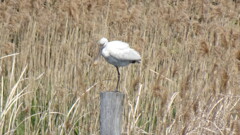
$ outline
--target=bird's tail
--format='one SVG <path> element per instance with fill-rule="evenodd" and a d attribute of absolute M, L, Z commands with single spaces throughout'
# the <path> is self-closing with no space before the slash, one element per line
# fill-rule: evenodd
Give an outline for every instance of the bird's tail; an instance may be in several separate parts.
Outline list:
<path fill-rule="evenodd" d="M 140 60 L 135 60 L 131 61 L 131 63 L 140 63 L 142 61 Z"/>

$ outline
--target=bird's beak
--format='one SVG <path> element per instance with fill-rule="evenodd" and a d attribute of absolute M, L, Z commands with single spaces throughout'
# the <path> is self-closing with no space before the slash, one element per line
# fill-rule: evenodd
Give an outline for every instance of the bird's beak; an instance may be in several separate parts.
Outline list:
<path fill-rule="evenodd" d="M 97 65 L 99 62 L 101 55 L 100 51 L 101 53 L 101 47 L 98 52 L 98 54 L 94 60 L 94 61 L 93 65 Z"/>
<path fill-rule="evenodd" d="M 94 60 L 94 61 L 93 65 L 97 65 L 100 59 L 100 55 L 98 53 L 98 55 Z"/>

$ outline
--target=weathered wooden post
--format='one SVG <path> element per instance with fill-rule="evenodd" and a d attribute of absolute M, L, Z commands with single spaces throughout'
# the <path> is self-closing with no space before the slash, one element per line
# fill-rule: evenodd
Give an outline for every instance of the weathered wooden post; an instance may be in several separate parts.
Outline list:
<path fill-rule="evenodd" d="M 124 95 L 123 93 L 112 91 L 114 92 L 101 92 L 100 97 L 100 135 L 121 135 L 121 124 L 122 120 L 123 108 Z"/>

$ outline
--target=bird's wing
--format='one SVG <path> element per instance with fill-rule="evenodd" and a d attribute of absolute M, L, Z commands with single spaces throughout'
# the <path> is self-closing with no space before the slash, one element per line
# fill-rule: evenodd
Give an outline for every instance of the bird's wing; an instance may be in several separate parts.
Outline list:
<path fill-rule="evenodd" d="M 125 49 L 111 49 L 111 51 L 109 51 L 110 56 L 111 56 L 119 60 L 131 60 L 129 61 L 134 60 L 141 60 L 141 57 L 139 53 L 133 49 L 129 48 Z"/>
<path fill-rule="evenodd" d="M 121 41 L 112 41 L 108 43 L 108 47 L 116 49 L 124 49 L 129 48 L 129 44 Z"/>

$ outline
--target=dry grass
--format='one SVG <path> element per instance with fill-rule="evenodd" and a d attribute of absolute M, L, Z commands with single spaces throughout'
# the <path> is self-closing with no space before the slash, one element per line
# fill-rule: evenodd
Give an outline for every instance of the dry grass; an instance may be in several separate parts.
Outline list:
<path fill-rule="evenodd" d="M 237 135 L 240 131 L 240 40 L 240 0 L 155 0 L 118 1 L 114 0 L 68 0 L 23 0 L 19 1 L 11 0 L 4 0 L 0 5 L 0 91 L 0 134 L 8 135 L 13 134 L 21 135 L 26 134 L 76 134 L 87 135 L 99 134 L 99 92 L 114 89 L 117 78 L 115 68 L 103 61 L 97 65 L 92 64 L 98 50 L 96 42 L 103 36 L 113 40 L 122 40 L 127 42 L 141 53 L 143 59 L 141 64 L 128 66 L 122 69 L 121 91 L 126 94 L 124 115 L 123 134 L 131 135 L 150 134 L 158 135 L 167 134 L 230 134 Z"/>

